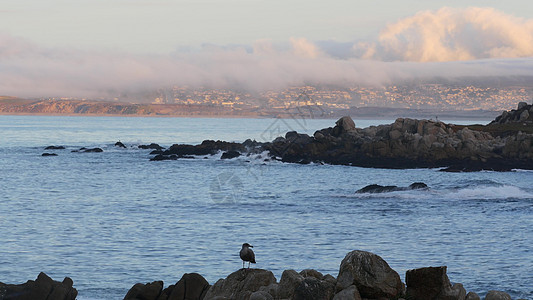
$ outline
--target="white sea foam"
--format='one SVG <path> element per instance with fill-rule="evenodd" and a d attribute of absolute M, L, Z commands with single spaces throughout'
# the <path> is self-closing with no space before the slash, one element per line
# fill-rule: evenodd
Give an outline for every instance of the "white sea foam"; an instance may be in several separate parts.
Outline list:
<path fill-rule="evenodd" d="M 517 199 L 533 199 L 533 194 L 522 189 L 514 186 L 508 185 L 503 185 L 501 186 L 478 186 L 471 188 L 465 188 L 454 191 L 447 195 L 448 196 L 454 199 L 466 199 L 464 200 L 473 199 L 508 199 L 512 198 Z"/>

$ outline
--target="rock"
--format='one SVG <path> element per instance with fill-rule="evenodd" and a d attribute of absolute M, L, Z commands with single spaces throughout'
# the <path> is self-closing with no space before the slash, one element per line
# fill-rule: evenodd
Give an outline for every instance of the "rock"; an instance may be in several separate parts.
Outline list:
<path fill-rule="evenodd" d="M 50 156 L 59 156 L 55 153 L 43 153 L 41 156 L 45 157 Z"/>
<path fill-rule="evenodd" d="M 474 292 L 468 292 L 466 296 L 465 300 L 480 300 L 480 297 Z"/>
<path fill-rule="evenodd" d="M 124 298 L 124 300 L 157 300 L 161 293 L 163 288 L 163 281 L 153 281 L 155 282 L 145 284 L 139 283 L 135 284 L 128 292 Z"/>
<path fill-rule="evenodd" d="M 231 151 L 224 152 L 221 157 L 221 159 L 230 159 L 235 158 L 241 156 L 241 153 L 237 151 L 233 150 L 229 150 Z"/>
<path fill-rule="evenodd" d="M 336 120 L 336 126 L 337 126 L 343 131 L 341 132 L 346 132 L 355 130 L 356 128 L 355 124 L 352 118 L 348 116 L 343 116 L 345 117 L 341 117 L 337 122 Z"/>
<path fill-rule="evenodd" d="M 176 155 L 167 155 L 159 154 L 149 160 L 151 161 L 155 161 L 172 160 L 177 160 L 178 158 L 178 156 Z"/>
<path fill-rule="evenodd" d="M 309 277 L 313 277 L 319 279 L 319 280 L 323 280 L 324 276 L 323 274 L 316 270 L 312 269 L 305 269 L 298 273 L 304 277 L 304 278 Z"/>
<path fill-rule="evenodd" d="M 239 299 L 248 300 L 253 292 L 259 291 L 261 287 L 265 287 L 277 282 L 273 274 L 273 273 L 267 270 L 259 269 L 241 269 L 234 272 L 225 279 L 218 280 L 208 291 L 204 299 L 212 299 L 216 298 L 221 299 Z"/>
<path fill-rule="evenodd" d="M 407 187 L 389 186 L 383 186 L 376 184 L 374 184 L 368 185 L 356 191 L 356 193 L 383 193 L 388 192 L 401 191 L 419 189 L 428 189 L 428 186 L 424 183 L 420 182 L 417 182 L 413 183 Z"/>
<path fill-rule="evenodd" d="M 355 285 L 352 285 L 337 293 L 333 298 L 333 300 L 362 300 L 362 299 Z"/>
<path fill-rule="evenodd" d="M 185 273 L 182 277 L 174 286 L 172 290 L 169 295 L 168 300 L 180 300 L 195 299 L 202 300 L 205 296 L 210 287 L 209 283 L 207 281 L 204 277 L 197 273 Z"/>
<path fill-rule="evenodd" d="M 425 183 L 421 182 L 416 182 L 409 185 L 408 189 L 427 189 L 429 188 Z"/>
<path fill-rule="evenodd" d="M 161 150 L 165 148 L 159 145 L 155 143 L 152 143 L 148 145 L 138 145 L 138 148 L 141 149 L 148 149 Z"/>
<path fill-rule="evenodd" d="M 119 142 L 116 142 L 114 146 L 122 148 L 126 148 L 126 147 L 122 142 L 118 141 Z"/>
<path fill-rule="evenodd" d="M 518 105 L 517 110 L 521 110 L 526 107 L 527 107 L 528 104 L 525 102 L 519 102 Z"/>
<path fill-rule="evenodd" d="M 99 153 L 104 151 L 100 148 L 80 148 L 78 152 L 87 153 Z"/>
<path fill-rule="evenodd" d="M 291 299 L 293 296 L 296 289 L 305 278 L 300 274 L 299 274 L 294 270 L 285 270 L 282 274 L 279 285 L 278 290 L 277 296 L 281 299 Z"/>
<path fill-rule="evenodd" d="M 466 297 L 466 292 L 461 284 L 455 284 L 452 286 L 446 274 L 447 266 L 442 266 L 440 267 L 430 267 L 408 270 L 406 274 L 406 286 L 407 284 L 406 294 L 409 299 L 418 300 L 432 299 L 439 300 L 464 300 Z"/>
<path fill-rule="evenodd" d="M 309 276 L 304 279 L 297 287 L 294 292 L 293 300 L 315 300 L 332 299 L 335 293 L 335 286 L 333 283 L 315 278 L 316 277 Z"/>
<path fill-rule="evenodd" d="M 490 292 L 489 290 L 485 297 L 485 300 L 511 300 L 511 299 L 510 295 L 504 292 L 500 291 L 491 290 Z"/>
<path fill-rule="evenodd" d="M 399 275 L 379 256 L 369 252 L 356 250 L 347 254 L 341 263 L 336 287 L 337 291 L 341 291 L 352 285 L 356 286 L 362 298 L 374 299 L 385 298 L 393 299 L 398 297 L 404 292 L 404 286 L 400 279 Z"/>
<path fill-rule="evenodd" d="M 47 150 L 62 150 L 66 148 L 63 146 L 55 146 L 51 145 L 53 146 L 48 146 L 44 149 Z"/>
<path fill-rule="evenodd" d="M 257 291 L 253 293 L 250 296 L 249 300 L 272 300 L 274 299 L 272 295 L 271 296 L 268 292 L 262 291 Z"/>
<path fill-rule="evenodd" d="M 522 122 L 523 122 L 529 119 L 530 115 L 528 111 L 529 110 L 525 110 L 520 114 L 519 121 Z"/>
<path fill-rule="evenodd" d="M 17 285 L 0 283 L 0 299 L 21 300 L 75 300 L 78 292 L 73 286 L 72 279 L 66 277 L 62 282 L 54 281 L 44 273 L 41 272 L 35 281 L 30 280 L 23 284 Z"/>

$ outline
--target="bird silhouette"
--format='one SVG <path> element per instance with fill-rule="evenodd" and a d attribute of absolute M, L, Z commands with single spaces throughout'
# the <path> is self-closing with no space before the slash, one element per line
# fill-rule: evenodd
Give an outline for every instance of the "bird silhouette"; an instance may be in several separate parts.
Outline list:
<path fill-rule="evenodd" d="M 255 259 L 255 255 L 252 249 L 250 249 L 254 247 L 253 246 L 247 243 L 244 243 L 240 251 L 240 257 L 243 261 L 243 268 L 246 261 L 248 262 L 248 270 L 250 266 L 250 263 L 256 263 Z"/>

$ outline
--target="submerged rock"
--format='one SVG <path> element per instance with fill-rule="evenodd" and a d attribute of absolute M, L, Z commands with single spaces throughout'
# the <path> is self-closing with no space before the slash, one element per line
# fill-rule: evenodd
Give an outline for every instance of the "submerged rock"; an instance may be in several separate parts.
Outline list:
<path fill-rule="evenodd" d="M 118 141 L 119 142 L 116 142 L 114 146 L 122 148 L 126 148 L 126 147 L 122 142 Z"/>
<path fill-rule="evenodd" d="M 66 148 L 63 146 L 55 146 L 51 145 L 53 146 L 48 146 L 44 149 L 47 150 L 62 150 Z"/>
<path fill-rule="evenodd" d="M 413 183 L 407 187 L 389 186 L 383 186 L 376 184 L 374 184 L 368 185 L 356 191 L 356 193 L 381 193 L 398 191 L 402 191 L 420 189 L 426 189 L 430 188 L 424 183 L 420 182 L 417 182 Z"/>
<path fill-rule="evenodd" d="M 43 153 L 41 156 L 45 157 L 50 156 L 59 156 L 55 153 Z"/>

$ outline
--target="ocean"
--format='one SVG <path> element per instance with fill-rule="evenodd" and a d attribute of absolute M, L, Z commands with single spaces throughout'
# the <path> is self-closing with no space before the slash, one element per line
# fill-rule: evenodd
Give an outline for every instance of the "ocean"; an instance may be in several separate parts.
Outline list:
<path fill-rule="evenodd" d="M 253 244 L 257 263 L 254 267 L 271 270 L 279 281 L 282 270 L 311 268 L 337 276 L 340 262 L 348 252 L 358 249 L 379 254 L 405 281 L 405 271 L 415 268 L 447 265 L 449 279 L 481 295 L 492 289 L 505 291 L 515 298 L 533 299 L 533 171 L 454 173 L 441 172 L 437 169 L 392 170 L 315 164 L 303 165 L 266 161 L 266 154 L 222 160 L 219 155 L 172 161 L 150 161 L 150 150 L 139 149 L 136 145 L 154 143 L 167 147 L 175 143 L 199 143 L 205 139 L 241 142 L 249 138 L 267 142 L 290 130 L 309 133 L 334 125 L 335 120 L 309 119 L 231 119 L 25 116 L 0 116 L 0 282 L 18 284 L 37 277 L 41 270 L 59 282 L 66 276 L 71 277 L 79 294 L 78 299 L 122 299 L 135 283 L 163 280 L 166 286 L 176 283 L 184 273 L 199 272 L 212 284 L 243 266 L 238 254 L 243 242 Z M 406 186 L 414 182 L 425 182 L 430 189 L 374 194 L 355 194 L 356 190 L 370 184 Z M 393 120 L 355 120 L 357 127 L 392 123 Z M 104 153 L 70 152 L 83 147 L 101 147 Z M 43 150 L 49 145 L 66 146 L 64 150 Z M 488 121 L 453 121 L 457 124 L 487 123 Z M 119 140 L 126 145 L 126 149 L 113 146 Z M 57 156 L 41 157 L 44 152 L 56 153 Z"/>

